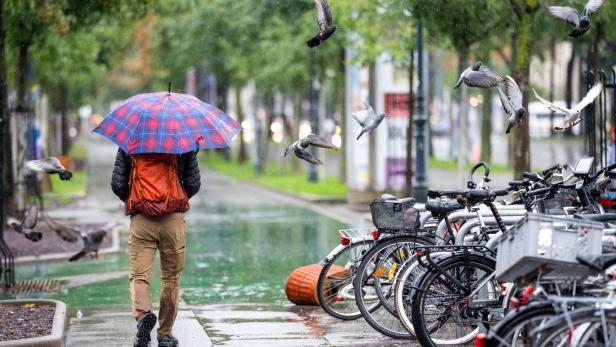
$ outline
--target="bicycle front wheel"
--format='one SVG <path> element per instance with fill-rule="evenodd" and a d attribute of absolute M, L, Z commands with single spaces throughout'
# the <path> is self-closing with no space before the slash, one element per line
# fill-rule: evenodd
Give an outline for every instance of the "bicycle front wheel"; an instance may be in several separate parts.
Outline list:
<path fill-rule="evenodd" d="M 321 307 L 330 315 L 336 318 L 344 320 L 353 320 L 361 317 L 361 313 L 357 307 L 353 285 L 353 281 L 355 277 L 356 270 L 363 256 L 374 243 L 372 240 L 361 240 L 363 241 L 354 242 L 341 250 L 337 253 L 323 266 L 318 280 L 317 289 L 318 300 Z M 375 307 L 368 307 L 369 311 Z M 378 306 L 378 301 L 373 304 Z"/>
<path fill-rule="evenodd" d="M 364 318 L 374 329 L 387 336 L 399 339 L 408 339 L 413 337 L 401 323 L 395 312 L 395 305 L 393 301 L 393 291 L 396 277 L 403 264 L 415 258 L 415 247 L 433 245 L 430 239 L 419 236 L 406 235 L 404 236 L 395 236 L 383 239 L 367 252 L 358 268 L 354 283 L 355 293 L 365 293 L 356 297 L 357 305 Z M 376 301 L 381 304 L 375 309 L 370 310 Z"/>
<path fill-rule="evenodd" d="M 503 313 L 500 302 L 500 285 L 493 277 L 495 265 L 495 260 L 485 255 L 472 253 L 456 254 L 446 257 L 441 257 L 437 261 L 440 271 L 429 268 L 421 275 L 416 280 L 411 297 L 411 312 L 412 324 L 419 342 L 423 346 L 458 345 L 470 342 L 479 331 L 479 323 L 487 318 L 491 321 L 502 317 Z M 489 304 L 473 306 L 470 302 L 478 303 L 482 301 Z M 486 316 L 486 310 L 491 312 Z"/>

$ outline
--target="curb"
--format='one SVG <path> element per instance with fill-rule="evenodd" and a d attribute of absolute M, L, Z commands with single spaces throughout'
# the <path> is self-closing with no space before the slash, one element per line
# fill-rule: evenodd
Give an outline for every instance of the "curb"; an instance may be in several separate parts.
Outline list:
<path fill-rule="evenodd" d="M 0 347 L 63 347 L 64 334 L 67 322 L 67 307 L 65 303 L 57 300 L 33 299 L 31 300 L 2 300 L 0 303 L 39 303 L 54 304 L 56 305 L 53 322 L 51 334 L 45 336 L 16 340 L 4 341 L 0 341 Z"/>

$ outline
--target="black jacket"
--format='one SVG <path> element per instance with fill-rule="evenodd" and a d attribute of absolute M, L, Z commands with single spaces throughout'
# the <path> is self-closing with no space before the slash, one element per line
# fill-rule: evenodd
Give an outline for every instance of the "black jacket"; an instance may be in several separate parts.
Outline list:
<path fill-rule="evenodd" d="M 189 198 L 195 195 L 199 190 L 201 185 L 200 178 L 200 172 L 197 157 L 194 151 L 181 155 L 178 159 L 179 179 Z M 129 191 L 129 178 L 132 162 L 130 156 L 121 149 L 118 149 L 112 175 L 111 184 L 112 192 L 125 202 L 128 197 Z"/>

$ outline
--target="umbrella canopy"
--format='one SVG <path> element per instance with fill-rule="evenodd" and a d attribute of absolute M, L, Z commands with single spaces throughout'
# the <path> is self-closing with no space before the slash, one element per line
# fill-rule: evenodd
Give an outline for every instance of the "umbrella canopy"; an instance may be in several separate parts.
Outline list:
<path fill-rule="evenodd" d="M 240 125 L 232 118 L 217 108 L 202 101 L 191 95 L 177 93 L 160 92 L 139 94 L 128 99 L 116 108 L 95 128 L 94 132 L 101 134 L 120 146 L 128 154 L 147 153 L 158 153 L 181 154 L 201 148 L 224 148 L 229 147 L 231 141 L 241 129 Z"/>

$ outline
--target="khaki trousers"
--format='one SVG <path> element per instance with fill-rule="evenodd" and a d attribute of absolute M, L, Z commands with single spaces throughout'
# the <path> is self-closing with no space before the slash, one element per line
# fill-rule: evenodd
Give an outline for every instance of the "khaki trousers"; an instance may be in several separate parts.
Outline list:
<path fill-rule="evenodd" d="M 152 306 L 149 287 L 154 258 L 156 251 L 160 250 L 161 284 L 158 337 L 162 337 L 171 335 L 173 325 L 177 315 L 179 302 L 179 287 L 181 275 L 184 268 L 185 246 L 185 223 L 183 213 L 175 213 L 160 217 L 151 217 L 140 214 L 132 216 L 129 231 L 128 244 L 130 261 L 129 266 L 129 275 L 132 310 L 136 320 L 140 320 L 145 312 L 152 311 Z"/>

